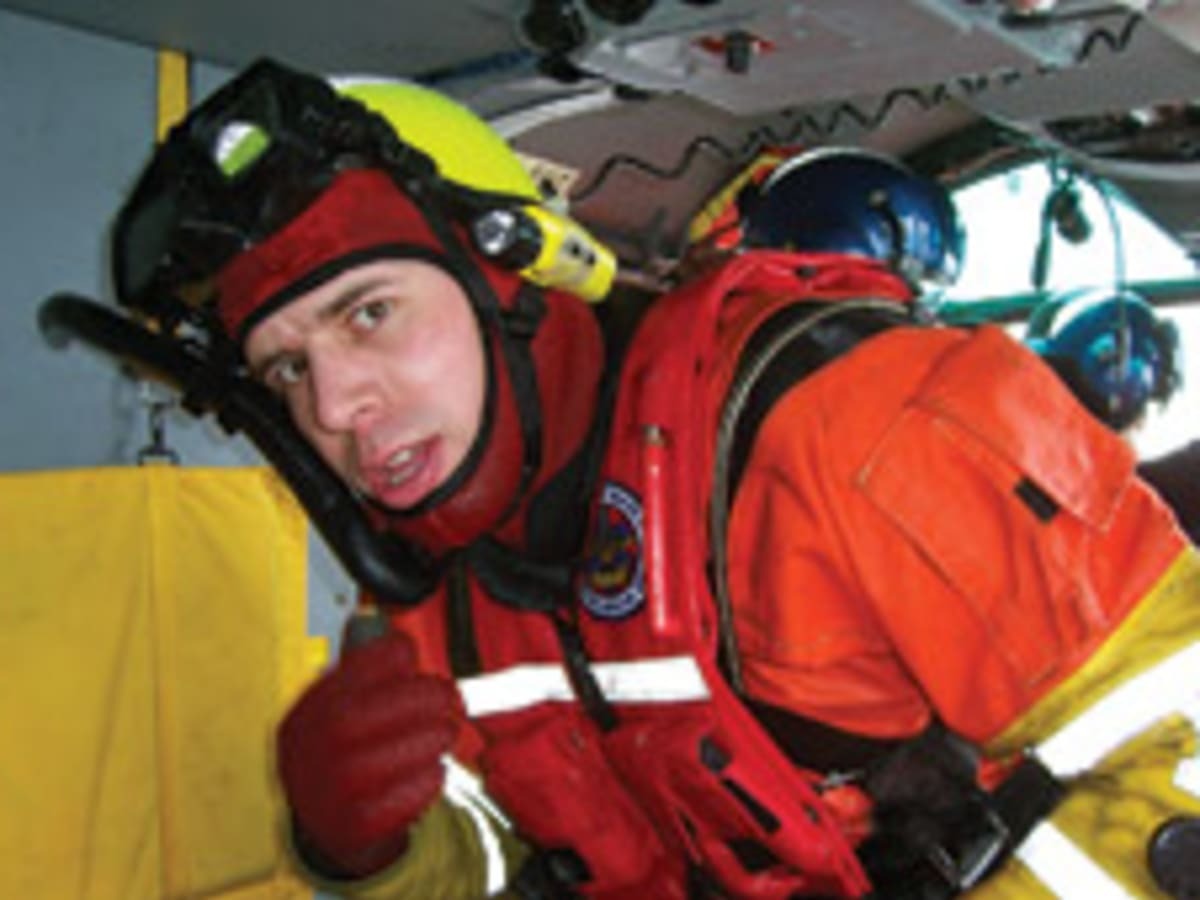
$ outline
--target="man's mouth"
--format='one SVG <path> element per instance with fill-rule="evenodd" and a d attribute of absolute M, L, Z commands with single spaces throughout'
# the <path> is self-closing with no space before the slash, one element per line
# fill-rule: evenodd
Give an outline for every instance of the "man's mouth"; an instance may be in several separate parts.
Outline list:
<path fill-rule="evenodd" d="M 386 462 L 384 469 L 386 481 L 389 487 L 397 487 L 403 484 L 411 478 L 418 467 L 417 453 L 413 448 L 409 447 L 400 450 L 393 454 Z"/>
<path fill-rule="evenodd" d="M 396 450 L 378 462 L 363 469 L 366 490 L 379 501 L 390 507 L 401 509 L 413 506 L 436 487 L 436 439 L 430 439 Z"/>

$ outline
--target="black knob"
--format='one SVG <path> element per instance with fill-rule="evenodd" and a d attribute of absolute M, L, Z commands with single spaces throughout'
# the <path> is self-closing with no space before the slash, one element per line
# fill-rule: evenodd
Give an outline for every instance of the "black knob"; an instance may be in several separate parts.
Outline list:
<path fill-rule="evenodd" d="M 521 19 L 521 27 L 526 38 L 538 48 L 548 54 L 557 56 L 570 53 L 583 45 L 587 39 L 587 28 L 580 13 L 573 0 L 533 0 L 528 11 Z"/>
<path fill-rule="evenodd" d="M 1151 873 L 1161 889 L 1175 900 L 1197 900 L 1200 896 L 1200 818 L 1180 816 L 1167 821 L 1156 830 L 1148 845 L 1148 861 Z"/>

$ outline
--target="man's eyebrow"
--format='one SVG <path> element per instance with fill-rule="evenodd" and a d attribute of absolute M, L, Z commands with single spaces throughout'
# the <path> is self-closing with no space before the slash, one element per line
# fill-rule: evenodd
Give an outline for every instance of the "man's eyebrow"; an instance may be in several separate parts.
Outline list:
<path fill-rule="evenodd" d="M 318 320 L 325 321 L 335 318 L 358 301 L 363 296 L 375 290 L 382 285 L 387 283 L 387 278 L 381 277 L 371 279 L 348 286 L 345 290 L 336 295 L 318 309 L 316 315 Z"/>
<path fill-rule="evenodd" d="M 319 322 L 326 322 L 337 317 L 360 299 L 386 282 L 387 278 L 375 278 L 349 286 L 343 291 L 336 295 L 318 309 L 315 316 Z M 270 354 L 250 367 L 251 376 L 262 381 L 266 374 L 276 363 L 292 354 L 291 350 L 280 350 Z"/>

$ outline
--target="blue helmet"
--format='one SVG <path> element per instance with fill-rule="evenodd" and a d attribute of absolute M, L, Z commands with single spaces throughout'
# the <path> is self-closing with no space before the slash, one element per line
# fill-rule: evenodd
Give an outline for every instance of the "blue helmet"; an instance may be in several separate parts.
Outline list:
<path fill-rule="evenodd" d="M 1051 363 L 1085 405 L 1112 428 L 1120 431 L 1137 422 L 1151 400 L 1165 402 L 1179 388 L 1182 378 L 1180 341 L 1174 323 L 1159 317 L 1149 303 L 1134 293 L 1105 289 L 1086 289 L 1067 292 L 1052 298 L 1035 309 L 1029 320 L 1026 343 Z"/>
<path fill-rule="evenodd" d="M 928 281 L 946 284 L 958 276 L 965 241 L 957 211 L 947 191 L 937 182 L 918 175 L 887 157 L 857 148 L 819 148 L 802 153 L 780 164 L 762 185 L 739 199 L 743 217 L 743 244 L 755 247 L 855 254 L 882 261 L 913 284 Z"/>

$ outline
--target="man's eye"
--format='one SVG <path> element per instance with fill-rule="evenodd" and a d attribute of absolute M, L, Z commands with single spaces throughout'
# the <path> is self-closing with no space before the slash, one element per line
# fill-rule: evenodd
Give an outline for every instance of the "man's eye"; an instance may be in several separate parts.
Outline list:
<path fill-rule="evenodd" d="M 389 311 L 389 304 L 384 300 L 371 300 L 363 303 L 355 307 L 350 313 L 350 321 L 357 328 L 369 330 L 374 328 L 385 319 Z"/>
<path fill-rule="evenodd" d="M 276 361 L 270 368 L 267 374 L 266 380 L 269 386 L 284 388 L 297 384 L 301 381 L 307 370 L 307 363 L 302 358 L 288 358 Z"/>

